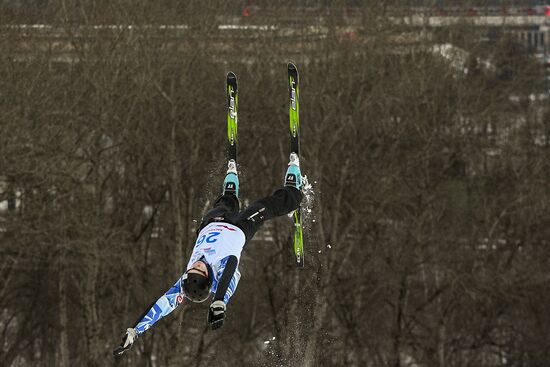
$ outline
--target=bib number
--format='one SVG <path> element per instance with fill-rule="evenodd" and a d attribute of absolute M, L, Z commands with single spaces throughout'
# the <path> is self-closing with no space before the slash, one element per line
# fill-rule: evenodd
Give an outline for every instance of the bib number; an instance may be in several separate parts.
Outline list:
<path fill-rule="evenodd" d="M 217 238 L 215 238 L 221 234 L 221 232 L 211 232 L 198 238 L 196 244 L 199 245 L 206 241 L 206 243 L 213 243 L 217 241 Z"/>

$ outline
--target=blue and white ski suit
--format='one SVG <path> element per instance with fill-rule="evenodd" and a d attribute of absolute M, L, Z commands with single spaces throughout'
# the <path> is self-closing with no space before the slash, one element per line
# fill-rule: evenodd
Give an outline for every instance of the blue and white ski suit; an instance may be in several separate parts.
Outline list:
<path fill-rule="evenodd" d="M 203 218 L 194 248 L 186 269 L 190 269 L 192 264 L 199 260 L 203 261 L 207 266 L 209 275 L 212 283 L 211 292 L 214 296 L 214 300 L 222 300 L 226 305 L 237 287 L 241 275 L 238 269 L 238 265 L 243 248 L 252 238 L 265 221 L 278 216 L 285 215 L 299 207 L 302 196 L 301 191 L 293 187 L 283 187 L 271 195 L 253 203 L 243 211 L 239 211 L 239 200 L 232 194 L 222 195 L 216 202 L 214 206 Z M 137 322 L 134 328 L 139 335 L 151 327 L 159 320 L 170 313 L 182 303 L 185 297 L 182 291 L 181 278 L 163 295 L 159 298 Z"/>
<path fill-rule="evenodd" d="M 222 222 L 212 222 L 202 229 L 199 233 L 191 256 L 187 265 L 187 270 L 190 269 L 195 262 L 201 260 L 207 264 L 209 272 L 212 276 L 212 282 L 211 293 L 216 294 L 219 282 L 231 256 L 237 257 L 237 263 L 245 243 L 245 234 L 241 229 L 234 225 Z M 185 297 L 182 291 L 181 282 L 181 277 L 167 292 L 156 301 L 142 319 L 140 319 L 134 329 L 140 334 L 147 330 L 161 318 L 169 314 L 182 303 Z M 234 293 L 239 281 L 241 275 L 237 267 L 236 268 L 223 295 L 223 302 L 227 304 L 230 298 Z"/>

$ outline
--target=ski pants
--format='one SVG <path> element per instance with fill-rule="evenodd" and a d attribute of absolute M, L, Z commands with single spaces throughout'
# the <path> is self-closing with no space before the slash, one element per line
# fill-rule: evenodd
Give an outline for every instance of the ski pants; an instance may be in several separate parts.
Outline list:
<path fill-rule="evenodd" d="M 244 233 L 248 243 L 265 221 L 273 218 L 287 214 L 298 208 L 302 199 L 302 195 L 301 191 L 293 187 L 286 186 L 277 190 L 271 195 L 254 202 L 241 212 L 238 198 L 232 194 L 226 194 L 219 197 L 216 201 L 213 208 L 207 212 L 202 221 L 197 233 L 208 224 L 212 222 L 225 222 L 238 226 Z"/>

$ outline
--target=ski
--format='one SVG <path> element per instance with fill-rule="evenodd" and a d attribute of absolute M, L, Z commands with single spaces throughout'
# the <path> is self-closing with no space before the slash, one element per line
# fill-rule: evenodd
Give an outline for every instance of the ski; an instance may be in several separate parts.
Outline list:
<path fill-rule="evenodd" d="M 228 160 L 232 160 L 237 161 L 237 129 L 238 119 L 237 115 L 238 109 L 238 100 L 237 77 L 231 70 L 227 75 L 227 119 L 228 141 L 227 156 Z"/>
<path fill-rule="evenodd" d="M 289 110 L 290 132 L 290 142 L 291 148 L 290 152 L 293 152 L 300 156 L 299 148 L 300 150 L 299 130 L 300 126 L 299 117 L 299 78 L 298 71 L 295 65 L 291 61 L 288 65 L 289 99 Z M 297 208 L 292 215 L 294 224 L 294 249 L 296 260 L 297 267 L 304 267 L 304 250 L 302 226 L 301 208 Z"/>

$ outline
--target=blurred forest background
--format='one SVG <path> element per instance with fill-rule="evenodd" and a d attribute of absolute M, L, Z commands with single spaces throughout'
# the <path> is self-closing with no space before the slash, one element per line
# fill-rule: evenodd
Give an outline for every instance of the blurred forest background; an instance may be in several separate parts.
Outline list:
<path fill-rule="evenodd" d="M 466 17 L 442 28 L 410 23 L 408 9 L 419 1 L 287 1 L 269 2 L 101 0 L 3 1 L 0 11 L 0 366 L 495 366 L 550 366 L 550 118 L 543 67 L 513 30 L 505 26 L 477 27 Z M 280 218 L 267 225 L 242 255 L 240 288 L 230 302 L 225 327 L 214 333 L 206 328 L 207 305 L 183 306 L 145 333 L 119 361 L 111 357 L 126 328 L 182 274 L 193 245 L 197 222 L 219 191 L 225 170 L 225 74 L 232 69 L 239 78 L 239 121 L 241 189 L 244 202 L 267 194 L 282 184 L 288 149 L 288 106 L 286 61 L 295 61 L 301 73 L 302 169 L 314 185 L 315 201 L 307 221 L 305 269 L 296 269 L 292 258 L 290 218 Z M 464 1 L 461 9 L 484 4 Z"/>

